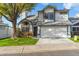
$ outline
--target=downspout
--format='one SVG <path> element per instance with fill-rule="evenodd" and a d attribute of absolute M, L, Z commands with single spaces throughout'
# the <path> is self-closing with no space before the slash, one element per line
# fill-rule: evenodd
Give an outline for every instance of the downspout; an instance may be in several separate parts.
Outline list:
<path fill-rule="evenodd" d="M 40 27 L 40 39 L 41 37 L 41 25 Z"/>
<path fill-rule="evenodd" d="M 69 34 L 71 38 L 72 36 L 72 25 L 70 23 L 69 27 L 70 25 L 70 29 L 68 30 L 70 30 L 70 34 Z M 69 13 L 70 9 L 68 9 L 68 19 L 70 22 L 69 17 Z"/>
<path fill-rule="evenodd" d="M 56 17 L 55 12 L 55 7 L 54 10 L 54 23 L 55 21 L 55 15 Z"/>
<path fill-rule="evenodd" d="M 68 13 L 68 22 L 69 20 L 69 9 L 67 13 Z M 67 37 L 68 35 L 68 26 L 70 25 L 67 25 Z"/>
<path fill-rule="evenodd" d="M 70 27 L 70 35 L 72 38 L 72 29 L 73 29 L 71 25 Z"/>
<path fill-rule="evenodd" d="M 43 23 L 45 21 L 44 16 L 45 14 L 43 10 Z"/>
<path fill-rule="evenodd" d="M 67 26 L 67 37 L 68 35 L 68 24 Z"/>

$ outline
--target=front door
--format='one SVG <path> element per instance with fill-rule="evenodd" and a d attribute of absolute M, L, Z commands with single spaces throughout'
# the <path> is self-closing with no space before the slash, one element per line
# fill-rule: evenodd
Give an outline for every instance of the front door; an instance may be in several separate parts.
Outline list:
<path fill-rule="evenodd" d="M 34 35 L 36 38 L 37 34 L 37 27 L 34 27 Z"/>

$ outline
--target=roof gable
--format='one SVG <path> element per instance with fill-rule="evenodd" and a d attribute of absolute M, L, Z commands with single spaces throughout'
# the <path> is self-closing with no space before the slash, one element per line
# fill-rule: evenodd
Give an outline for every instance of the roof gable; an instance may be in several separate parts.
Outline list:
<path fill-rule="evenodd" d="M 68 13 L 68 10 L 66 9 L 62 10 L 56 10 L 54 11 L 58 12 L 62 14 L 64 14 Z"/>
<path fill-rule="evenodd" d="M 78 26 L 79 26 L 79 21 L 78 21 L 74 23 L 72 24 Z"/>
<path fill-rule="evenodd" d="M 79 23 L 79 18 L 70 17 L 69 19 L 72 24 L 74 25 L 78 23 Z"/>
<path fill-rule="evenodd" d="M 43 11 L 49 8 L 54 9 L 57 7 L 53 6 L 47 5 L 49 6 L 47 6 L 42 10 L 38 11 L 40 12 L 44 12 Z"/>
<path fill-rule="evenodd" d="M 79 22 L 73 25 L 79 26 Z"/>
<path fill-rule="evenodd" d="M 69 10 L 68 9 L 58 10 L 57 11 L 56 6 L 51 6 L 50 5 L 46 6 L 43 10 L 41 10 L 37 12 L 42 12 L 47 9 L 49 8 L 53 9 L 57 12 L 62 13 L 60 14 L 64 14 L 68 13 Z"/>
<path fill-rule="evenodd" d="M 55 9 L 57 7 L 53 6 L 49 6 L 49 5 L 45 7 L 44 10 L 48 8 L 54 8 Z"/>

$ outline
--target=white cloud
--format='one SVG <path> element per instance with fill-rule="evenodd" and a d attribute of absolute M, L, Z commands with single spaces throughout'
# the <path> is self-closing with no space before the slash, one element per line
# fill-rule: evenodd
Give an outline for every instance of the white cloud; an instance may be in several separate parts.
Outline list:
<path fill-rule="evenodd" d="M 41 3 L 42 5 L 46 5 L 45 6 L 49 4 L 50 3 Z"/>
<path fill-rule="evenodd" d="M 64 8 L 68 9 L 72 9 L 77 6 L 79 6 L 79 3 L 64 3 L 63 6 L 64 4 Z M 73 16 L 75 17 L 79 17 L 79 12 L 78 12 Z M 73 10 L 73 12 L 74 12 L 74 11 Z"/>
<path fill-rule="evenodd" d="M 69 9 L 71 8 L 73 4 L 71 3 L 64 3 L 63 6 L 64 4 L 64 8 Z"/>
<path fill-rule="evenodd" d="M 64 4 L 64 8 L 69 9 L 71 9 L 71 7 L 79 6 L 79 3 L 64 3 L 63 6 Z"/>

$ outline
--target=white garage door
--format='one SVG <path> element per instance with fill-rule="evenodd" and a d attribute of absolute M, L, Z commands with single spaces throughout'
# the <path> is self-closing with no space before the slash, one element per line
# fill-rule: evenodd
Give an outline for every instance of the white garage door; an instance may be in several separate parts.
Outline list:
<path fill-rule="evenodd" d="M 54 39 L 54 37 L 58 38 L 67 37 L 67 26 L 42 26 L 41 29 L 41 37 L 53 37 Z"/>

